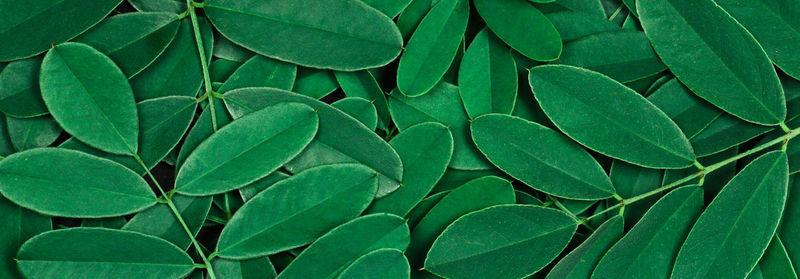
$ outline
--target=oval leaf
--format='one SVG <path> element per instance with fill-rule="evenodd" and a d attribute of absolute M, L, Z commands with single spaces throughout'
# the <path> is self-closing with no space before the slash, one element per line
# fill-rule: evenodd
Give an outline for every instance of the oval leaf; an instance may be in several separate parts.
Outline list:
<path fill-rule="evenodd" d="M 425 270 L 443 277 L 458 278 L 523 278 L 531 275 L 552 261 L 566 247 L 578 226 L 573 219 L 559 211 L 538 206 L 522 205 L 499 205 L 465 215 L 454 222 L 436 239 L 428 254 L 425 264 Z"/>
<path fill-rule="evenodd" d="M 378 123 L 378 118 L 377 111 L 373 105 L 373 103 L 363 98 L 357 97 L 347 97 L 330 104 L 334 107 L 356 119 L 371 130 L 376 130 Z"/>
<path fill-rule="evenodd" d="M 257 54 L 243 64 L 219 87 L 218 91 L 222 93 L 238 88 L 253 87 L 270 87 L 289 90 L 293 87 L 296 78 L 297 66 L 295 65 L 275 60 L 258 55 Z"/>
<path fill-rule="evenodd" d="M 194 262 L 184 251 L 164 240 L 138 233 L 100 228 L 71 228 L 42 233 L 24 243 L 17 254 L 17 264 L 22 274 L 29 278 L 128 278 L 132 279 L 157 278 L 185 278 L 194 268 Z"/>
<path fill-rule="evenodd" d="M 391 122 L 387 99 L 383 91 L 373 75 L 368 71 L 346 72 L 340 72 L 338 71 L 334 73 L 337 81 L 347 97 L 361 97 L 373 103 L 377 111 L 382 129 L 388 127 Z"/>
<path fill-rule="evenodd" d="M 513 110 L 516 99 L 518 76 L 516 72 L 516 65 L 509 49 L 488 29 L 483 29 L 474 38 L 461 61 L 458 74 L 459 91 L 466 111 L 471 119 L 487 113 L 501 113 L 510 114 Z"/>
<path fill-rule="evenodd" d="M 52 117 L 46 115 L 32 118 L 20 118 L 7 117 L 7 121 L 9 137 L 12 143 L 17 150 L 22 151 L 34 148 L 43 147 L 50 145 L 57 139 L 62 132 L 62 128 L 58 124 Z"/>
<path fill-rule="evenodd" d="M 375 171 L 358 164 L 334 164 L 309 169 L 279 182 L 263 191 L 239 209 L 222 231 L 217 246 L 217 251 L 221 257 L 233 259 L 244 259 L 273 254 L 308 244 L 332 228 L 359 215 L 368 205 L 375 195 L 377 178 Z"/>
<path fill-rule="evenodd" d="M 666 69 L 666 67 L 660 60 L 652 48 L 648 39 L 643 32 L 630 30 L 607 32 L 584 37 L 566 44 L 558 63 L 581 67 L 602 73 L 619 82 L 629 82 L 652 76 Z"/>
<path fill-rule="evenodd" d="M 230 123 L 206 139 L 189 155 L 177 174 L 175 190 L 183 194 L 196 196 L 223 193 L 246 185 L 266 176 L 296 156 L 309 144 L 316 134 L 319 119 L 312 107 L 298 103 L 285 103 L 266 107 Z"/>
<path fill-rule="evenodd" d="M 388 17 L 358 0 L 331 1 L 327 0 L 309 0 L 301 2 L 285 2 L 281 0 L 260 1 L 256 0 L 209 0 L 204 3 L 204 10 L 214 26 L 226 37 L 232 41 L 265 56 L 308 67 L 350 71 L 384 66 L 398 56 L 403 43 L 398 29 Z M 262 34 L 273 34 L 268 37 Z"/>
<path fill-rule="evenodd" d="M 530 71 L 529 81 L 534 94 L 542 109 L 558 128 L 568 136 L 590 149 L 610 157 L 646 167 L 657 168 L 682 168 L 690 165 L 695 161 L 695 156 L 687 138 L 673 121 L 663 112 L 636 92 L 602 74 L 571 66 L 558 65 L 536 67 Z"/>
<path fill-rule="evenodd" d="M 610 247 L 622 236 L 624 228 L 624 220 L 621 215 L 617 215 L 606 221 L 599 227 L 582 243 L 558 262 L 548 274 L 546 278 L 589 278 L 597 263 Z"/>
<path fill-rule="evenodd" d="M 497 167 L 531 187 L 548 194 L 570 199 L 593 200 L 609 198 L 615 193 L 614 187 L 602 168 L 592 156 L 564 135 L 538 124 L 513 116 L 498 114 L 489 114 L 476 118 L 471 124 L 472 139 L 484 155 Z"/>
<path fill-rule="evenodd" d="M 22 118 L 40 116 L 48 113 L 41 96 L 39 85 L 39 73 L 41 66 L 42 59 L 39 57 L 11 62 L 4 68 L 0 68 L 0 112 L 4 113 L 8 116 Z"/>
<path fill-rule="evenodd" d="M 121 229 L 124 230 L 138 232 L 158 237 L 168 241 L 185 250 L 189 248 L 191 241 L 186 232 L 167 204 L 158 204 L 134 215 Z M 172 200 L 176 209 L 180 214 L 188 228 L 195 234 L 200 230 L 205 220 L 211 206 L 212 197 L 190 197 L 177 194 L 172 196 Z"/>
<path fill-rule="evenodd" d="M 397 249 L 384 248 L 373 251 L 359 258 L 343 271 L 338 278 L 343 279 L 399 279 L 410 278 L 410 268 L 407 260 L 401 251 Z"/>
<path fill-rule="evenodd" d="M 42 64 L 40 85 L 44 102 L 54 118 L 67 132 L 91 146 L 110 153 L 124 155 L 132 155 L 136 153 L 138 145 L 138 120 L 136 106 L 131 88 L 123 74 L 111 59 L 87 45 L 78 43 L 67 43 L 56 46 L 47 53 Z"/>
<path fill-rule="evenodd" d="M 16 205 L 4 198 L 0 197 L 0 222 L 2 222 L 4 230 L 0 230 L 0 243 L 4 243 L 0 247 L 0 277 L 5 278 L 22 278 L 15 261 L 17 251 L 24 241 L 40 233 L 48 231 L 52 229 L 52 225 L 51 218 L 22 208 Z"/>
<path fill-rule="evenodd" d="M 487 25 L 497 36 L 518 52 L 533 60 L 542 61 L 551 61 L 558 58 L 562 50 L 562 42 L 559 33 L 550 21 L 535 7 L 525 0 L 507 0 L 503 1 L 489 0 L 474 0 L 473 3 L 476 9 Z M 519 22 L 526 22 L 521 26 Z"/>
<path fill-rule="evenodd" d="M 64 217 L 93 218 L 120 216 L 140 211 L 156 203 L 156 198 L 149 186 L 138 174 L 115 162 L 72 150 L 56 148 L 39 148 L 13 154 L 0 162 L 0 191 L 4 196 L 20 206 L 45 214 Z"/>

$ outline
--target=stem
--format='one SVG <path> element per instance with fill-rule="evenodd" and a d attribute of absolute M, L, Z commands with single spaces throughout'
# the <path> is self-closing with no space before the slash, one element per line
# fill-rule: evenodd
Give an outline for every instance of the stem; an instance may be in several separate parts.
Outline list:
<path fill-rule="evenodd" d="M 549 200 L 552 201 L 555 206 L 565 213 L 574 220 L 588 229 L 593 232 L 595 230 L 585 222 L 584 222 L 568 209 L 554 197 L 549 197 Z"/>
<path fill-rule="evenodd" d="M 205 94 L 209 99 L 209 107 L 211 114 L 213 130 L 217 132 L 218 128 L 213 99 L 214 95 L 207 62 L 205 55 L 205 51 L 202 40 L 202 36 L 200 32 L 197 17 L 194 8 L 195 3 L 191 0 L 186 0 L 188 11 L 191 21 L 199 54 L 203 74 Z"/>
<path fill-rule="evenodd" d="M 794 130 L 790 130 L 784 135 L 773 140 L 732 157 L 704 168 L 700 171 L 696 173 L 683 178 L 667 185 L 662 186 L 653 190 L 636 196 L 622 201 L 600 212 L 585 218 L 579 222 L 584 222 L 597 217 L 624 206 L 641 200 L 678 186 L 699 177 L 702 179 L 707 175 L 712 172 L 738 160 L 768 148 L 779 143 L 786 143 L 791 139 L 800 135 L 800 129 L 796 129 Z"/>
<path fill-rule="evenodd" d="M 152 174 L 149 169 L 143 161 L 138 154 L 134 154 L 133 156 L 136 161 L 144 168 L 147 174 L 152 180 L 166 202 L 168 206 L 189 237 L 198 254 L 204 262 L 204 267 L 208 272 L 210 279 L 216 279 L 216 276 L 212 267 L 204 252 L 203 252 L 193 234 L 185 222 L 180 213 L 174 204 L 171 199 L 166 193 Z"/>
<path fill-rule="evenodd" d="M 612 14 L 608 19 L 609 21 L 613 21 L 622 10 L 624 6 L 622 3 Z"/>

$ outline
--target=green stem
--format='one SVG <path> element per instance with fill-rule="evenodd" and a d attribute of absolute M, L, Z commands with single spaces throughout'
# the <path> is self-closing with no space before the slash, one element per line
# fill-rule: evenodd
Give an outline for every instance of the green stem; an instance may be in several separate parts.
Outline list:
<path fill-rule="evenodd" d="M 574 220 L 585 227 L 591 231 L 595 230 L 590 226 L 584 222 L 568 209 L 554 197 L 549 197 L 548 199 L 553 202 L 554 205 Z"/>
<path fill-rule="evenodd" d="M 143 167 L 147 174 L 151 179 L 165 200 L 167 205 L 174 214 L 176 218 L 183 228 L 189 237 L 197 252 L 203 261 L 204 267 L 208 272 L 210 279 L 216 279 L 215 273 L 210 263 L 190 229 L 182 217 L 179 211 L 174 204 L 171 199 L 166 193 L 152 174 L 149 169 L 143 161 L 138 154 L 134 154 L 133 156 L 136 161 Z"/>
<path fill-rule="evenodd" d="M 622 10 L 624 6 L 624 5 L 621 4 L 612 14 L 608 19 L 609 21 L 613 21 Z"/>
<path fill-rule="evenodd" d="M 207 60 L 205 56 L 205 51 L 199 26 L 196 13 L 194 9 L 195 3 L 190 0 L 186 0 L 188 11 L 191 21 L 194 33 L 202 69 L 204 81 L 205 96 L 208 98 L 209 105 L 212 121 L 212 126 L 214 131 L 218 131 L 218 128 L 213 99 L 214 94 L 213 93 L 212 83 L 210 77 Z"/>
<path fill-rule="evenodd" d="M 592 219 L 624 206 L 641 200 L 678 186 L 690 181 L 698 177 L 703 178 L 710 173 L 740 159 L 759 152 L 779 143 L 785 143 L 794 138 L 800 135 L 800 129 L 796 129 L 794 130 L 790 130 L 784 135 L 773 140 L 732 157 L 704 168 L 700 171 L 696 173 L 683 178 L 667 185 L 662 186 L 653 190 L 636 196 L 622 201 L 602 211 L 583 219 L 579 222 L 585 222 Z"/>

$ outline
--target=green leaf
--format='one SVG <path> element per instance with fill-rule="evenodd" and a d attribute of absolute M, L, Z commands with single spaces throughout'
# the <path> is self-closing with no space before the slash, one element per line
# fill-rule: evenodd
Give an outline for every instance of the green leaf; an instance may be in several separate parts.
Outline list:
<path fill-rule="evenodd" d="M 334 72 L 338 84 L 339 84 L 347 97 L 361 97 L 373 103 L 378 113 L 380 126 L 383 130 L 391 124 L 391 119 L 386 96 L 372 74 L 368 71 L 346 72 L 338 72 Z"/>
<path fill-rule="evenodd" d="M 409 227 L 413 229 L 416 225 L 425 215 L 430 209 L 434 206 L 445 196 L 451 191 L 449 190 L 433 194 L 427 197 L 421 201 L 405 216 L 409 225 Z"/>
<path fill-rule="evenodd" d="M 217 91 L 223 93 L 233 89 L 249 87 L 270 87 L 289 90 L 293 87 L 295 80 L 297 69 L 296 65 L 291 64 L 275 60 L 258 55 L 255 55 L 239 67 L 225 82 Z"/>
<path fill-rule="evenodd" d="M 409 233 L 408 226 L 400 216 L 379 213 L 360 217 L 339 226 L 322 236 L 306 249 L 285 269 L 280 273 L 279 278 L 335 278 L 352 263 L 362 256 L 372 251 L 383 248 L 404 249 L 409 245 Z"/>
<path fill-rule="evenodd" d="M 275 269 L 267 256 L 248 260 L 238 261 L 230 260 L 219 258 L 212 260 L 212 265 L 216 275 L 218 278 L 243 279 L 270 279 L 275 278 L 277 274 Z"/>
<path fill-rule="evenodd" d="M 309 168 L 326 164 L 345 163 L 360 163 L 373 169 L 378 173 L 379 185 L 377 197 L 382 197 L 399 188 L 402 175 L 402 164 L 398 154 L 384 141 L 373 132 L 353 118 L 327 104 L 299 94 L 272 88 L 251 88 L 231 91 L 226 94 L 226 105 L 231 114 L 237 117 L 262 107 L 281 102 L 299 102 L 310 106 L 316 110 L 320 120 L 319 129 L 315 138 L 304 151 L 285 166 L 289 172 L 296 173 Z"/>
<path fill-rule="evenodd" d="M 140 129 L 139 138 L 140 145 L 139 156 L 148 168 L 153 168 L 177 145 L 190 126 L 196 106 L 196 100 L 190 97 L 182 96 L 169 96 L 141 101 L 137 105 Z M 81 151 L 86 153 L 115 161 L 142 175 L 147 171 L 131 156 L 116 155 L 104 152 L 91 147 L 71 137 L 58 147 Z"/>
<path fill-rule="evenodd" d="M 671 191 L 652 206 L 635 226 L 606 253 L 596 266 L 591 278 L 595 279 L 606 278 L 669 278 L 675 258 L 689 231 L 697 218 L 703 210 L 703 189 L 695 185 L 682 187 Z"/>
<path fill-rule="evenodd" d="M 503 178 L 512 179 L 503 172 L 495 168 L 484 170 L 461 170 L 448 168 L 443 176 L 437 183 L 431 193 L 436 193 L 451 190 L 471 180 L 485 176 L 497 176 Z"/>
<path fill-rule="evenodd" d="M 299 93 L 316 99 L 320 99 L 328 95 L 338 89 L 339 85 L 332 71 L 300 67 L 297 73 L 297 77 L 294 85 L 291 91 Z"/>
<path fill-rule="evenodd" d="M 167 12 L 171 12 L 177 14 L 186 11 L 186 2 L 179 0 L 127 0 L 136 10 L 144 12 L 158 12 L 162 11 Z"/>
<path fill-rule="evenodd" d="M 291 176 L 281 171 L 276 171 L 259 180 L 239 189 L 239 191 L 243 201 L 248 201 L 265 189 L 284 179 L 285 179 Z"/>
<path fill-rule="evenodd" d="M 762 135 L 772 130 L 772 128 L 754 124 L 747 122 L 728 114 L 723 114 L 707 126 L 699 133 L 691 138 L 690 141 L 698 156 L 706 156 L 718 153 Z"/>
<path fill-rule="evenodd" d="M 93 227 L 113 229 L 119 229 L 125 225 L 127 221 L 124 217 L 120 216 L 119 217 L 99 218 L 87 218 L 82 220 L 80 226 L 83 227 Z"/>
<path fill-rule="evenodd" d="M 757 124 L 774 125 L 783 121 L 786 114 L 784 97 L 776 73 L 764 51 L 751 34 L 719 6 L 711 0 L 686 1 L 682 0 L 638 0 L 637 7 L 642 25 L 655 50 L 663 61 L 676 76 L 697 95 L 713 104 L 738 117 Z"/>
<path fill-rule="evenodd" d="M 704 100 L 694 95 L 681 82 L 674 78 L 672 78 L 660 86 L 649 95 L 647 99 L 665 113 L 677 124 L 687 137 L 691 140 L 724 114 L 724 111 L 718 109 Z"/>
<path fill-rule="evenodd" d="M 531 59 L 538 61 L 551 61 L 558 58 L 562 50 L 562 42 L 559 33 L 550 21 L 535 7 L 525 0 L 507 0 L 503 1 L 487 0 L 474 0 L 473 4 L 480 15 L 485 21 L 488 28 L 513 49 Z M 519 22 L 526 22 L 521 26 Z"/>
<path fill-rule="evenodd" d="M 543 202 L 538 198 L 537 198 L 530 194 L 519 190 L 515 190 L 515 196 L 517 205 L 518 204 L 523 204 L 536 205 L 543 206 Z"/>
<path fill-rule="evenodd" d="M 239 209 L 222 231 L 217 246 L 217 251 L 221 257 L 232 259 L 244 259 L 273 254 L 308 244 L 332 228 L 359 215 L 375 197 L 377 177 L 375 171 L 359 164 L 335 164 L 322 166 L 306 170 L 279 182 L 263 191 Z"/>
<path fill-rule="evenodd" d="M 797 179 L 799 175 L 791 175 L 791 183 L 789 187 L 789 191 L 778 235 L 783 241 L 785 248 L 791 257 L 792 263 L 795 269 L 800 268 L 800 257 L 795 256 L 800 254 L 800 228 L 800 203 L 800 179 Z"/>
<path fill-rule="evenodd" d="M 630 82 L 654 75 L 666 69 L 666 67 L 660 60 L 652 48 L 648 39 L 642 31 L 622 30 L 618 31 L 601 33 L 581 38 L 564 45 L 564 49 L 557 63 L 581 67 L 602 73 L 619 82 Z"/>
<path fill-rule="evenodd" d="M 458 74 L 459 91 L 466 111 L 471 119 L 487 113 L 503 113 L 510 114 L 513 110 L 516 99 L 518 76 L 516 72 L 516 65 L 509 49 L 488 29 L 484 29 L 475 36 L 461 62 Z"/>
<path fill-rule="evenodd" d="M 602 74 L 579 68 L 561 65 L 535 67 L 530 72 L 530 83 L 537 100 L 546 114 L 561 131 L 588 148 L 607 156 L 645 167 L 658 168 L 680 168 L 688 166 L 696 159 L 689 141 L 676 124 L 663 112 L 636 92 Z M 591 88 L 591 92 L 587 92 L 587 88 Z M 575 111 L 582 112 L 576 115 Z"/>
<path fill-rule="evenodd" d="M 499 114 L 489 114 L 476 118 L 471 124 L 471 133 L 475 143 L 484 155 L 496 166 L 513 177 L 533 188 L 551 195 L 570 199 L 585 200 L 597 200 L 611 197 L 616 191 L 602 168 L 592 156 L 578 145 L 562 134 L 540 125 L 517 117 Z"/>
<path fill-rule="evenodd" d="M 422 266 L 426 253 L 434 241 L 448 225 L 463 215 L 473 211 L 496 205 L 515 203 L 515 194 L 510 182 L 501 178 L 490 176 L 472 180 L 453 190 L 436 203 L 414 227 L 411 236 L 411 242 L 406 252 L 412 267 L 416 269 Z"/>
<path fill-rule="evenodd" d="M 377 112 L 373 103 L 363 98 L 357 97 L 347 97 L 330 104 L 334 107 L 356 119 L 370 129 L 374 131 L 377 127 L 378 123 L 378 117 Z"/>
<path fill-rule="evenodd" d="M 155 12 L 151 13 L 127 13 L 114 16 L 104 20 L 78 37 L 73 41 L 87 44 L 105 54 L 115 62 L 127 77 L 132 77 L 151 64 L 167 47 L 175 37 L 179 26 L 179 19 L 174 13 L 162 12 Z"/>
<path fill-rule="evenodd" d="M 0 156 L 7 156 L 17 151 L 15 149 L 9 137 L 6 118 L 4 114 L 0 113 Z"/>
<path fill-rule="evenodd" d="M 343 279 L 355 279 L 357 278 L 368 279 L 372 278 L 377 279 L 399 279 L 410 278 L 410 268 L 407 260 L 400 250 L 388 248 L 382 248 L 369 253 L 359 258 L 343 271 L 338 278 Z"/>
<path fill-rule="evenodd" d="M 40 85 L 45 104 L 58 123 L 70 134 L 91 146 L 113 154 L 131 155 L 136 153 L 138 145 L 138 126 L 136 107 L 132 90 L 124 75 L 111 59 L 89 46 L 78 43 L 65 43 L 52 48 L 45 57 L 41 68 Z"/>
<path fill-rule="evenodd" d="M 22 151 L 34 148 L 43 147 L 47 146 L 55 142 L 63 130 L 52 117 L 46 115 L 32 118 L 19 118 L 7 117 L 8 132 L 11 142 L 17 150 Z"/>
<path fill-rule="evenodd" d="M 243 62 L 231 61 L 223 59 L 217 59 L 210 62 L 209 67 L 209 73 L 211 81 L 221 83 L 227 79 L 237 69 L 243 64 Z M 217 85 L 212 83 L 212 85 L 217 86 Z"/>
<path fill-rule="evenodd" d="M 776 150 L 761 156 L 749 164 L 726 185 L 699 218 L 689 234 L 676 259 L 671 278 L 704 278 L 708 277 L 743 278 L 753 269 L 766 248 L 777 228 L 786 201 L 788 178 L 788 166 L 786 154 Z"/>
<path fill-rule="evenodd" d="M 317 131 L 319 118 L 312 107 L 298 103 L 288 103 L 269 106 L 236 120 L 224 127 L 204 141 L 189 155 L 177 174 L 175 190 L 179 193 L 196 196 L 218 194 L 239 188 L 266 176 L 296 156 L 311 142 Z"/>
<path fill-rule="evenodd" d="M 244 62 L 249 59 L 255 55 L 255 53 L 240 46 L 232 42 L 223 36 L 216 32 L 214 38 L 214 43 L 213 56 L 219 58 L 232 61 L 240 62 Z"/>
<path fill-rule="evenodd" d="M 4 229 L 0 231 L 0 240 L 3 244 L 0 248 L 0 277 L 9 279 L 22 278 L 22 276 L 17 268 L 15 259 L 17 251 L 24 241 L 42 232 L 48 231 L 52 229 L 51 218 L 22 208 L 14 204 L 0 196 L 0 225 Z"/>
<path fill-rule="evenodd" d="M 190 246 L 191 242 L 182 226 L 178 221 L 173 213 L 166 204 L 157 204 L 133 216 L 122 228 L 122 230 L 138 232 L 158 237 L 168 241 L 185 250 Z M 211 206 L 211 197 L 190 197 L 177 194 L 172 196 L 172 200 L 177 210 L 191 231 L 196 235 L 204 222 Z"/>
<path fill-rule="evenodd" d="M 428 93 L 418 97 L 410 98 L 397 93 L 391 94 L 389 99 L 390 109 L 394 122 L 401 131 L 419 123 L 428 122 L 440 122 L 449 128 L 453 134 L 454 140 L 454 147 L 453 156 L 449 166 L 453 168 L 470 170 L 491 168 L 491 165 L 479 151 L 470 138 L 468 126 L 468 118 L 460 98 L 458 87 L 442 81 Z"/>
<path fill-rule="evenodd" d="M 601 16 L 578 11 L 558 11 L 560 12 L 546 13 L 545 15 L 554 26 L 565 43 L 574 40 L 591 35 L 614 31 L 620 31 L 621 27 Z"/>
<path fill-rule="evenodd" d="M 350 71 L 372 68 L 385 65 L 398 56 L 402 47 L 402 40 L 398 29 L 387 16 L 357 0 L 332 1 L 318 0 L 310 0 L 301 2 L 285 2 L 278 0 L 259 1 L 255 0 L 209 0 L 204 3 L 204 10 L 214 26 L 226 37 L 232 41 L 265 56 L 308 67 Z M 277 34 L 270 36 L 264 36 L 260 34 Z"/>
<path fill-rule="evenodd" d="M 413 0 L 363 0 L 361 1 L 378 10 L 390 18 L 394 18 L 404 10 Z"/>
<path fill-rule="evenodd" d="M 120 216 L 140 211 L 156 203 L 156 198 L 148 185 L 139 175 L 115 162 L 72 150 L 56 148 L 39 148 L 13 154 L 0 161 L 0 191 L 6 198 L 23 207 L 45 214 L 57 216 L 83 218 L 94 218 Z"/>
<path fill-rule="evenodd" d="M 79 0 L 44 0 L 33 2 L 22 0 L 10 0 L 0 3 L 0 45 L 0 61 L 10 61 L 29 57 L 43 52 L 49 49 L 55 44 L 59 44 L 67 41 L 82 33 L 105 18 L 123 0 L 100 0 L 89 3 Z"/>
<path fill-rule="evenodd" d="M 390 145 L 397 151 L 403 163 L 404 170 L 401 188 L 386 196 L 373 202 L 367 212 L 383 212 L 404 216 L 408 213 L 431 192 L 432 188 L 445 172 L 453 151 L 453 138 L 448 128 L 439 123 L 426 122 L 412 126 L 400 133 L 390 141 Z"/>
<path fill-rule="evenodd" d="M 185 278 L 194 268 L 192 260 L 187 254 L 168 242 L 154 237 L 138 233 L 100 228 L 71 228 L 44 233 L 30 239 L 22 245 L 17 256 L 17 264 L 22 274 L 27 278 L 138 278 Z"/>
<path fill-rule="evenodd" d="M 796 78 L 800 78 L 800 57 L 794 53 L 794 49 L 800 45 L 800 24 L 795 17 L 800 11 L 800 3 L 769 0 L 739 1 L 727 0 L 718 0 L 714 2 L 724 9 L 754 37 L 764 49 L 773 63 L 786 73 Z"/>
<path fill-rule="evenodd" d="M 439 0 L 413 0 L 401 13 L 398 17 L 396 25 L 402 35 L 403 39 L 407 41 L 424 17 L 429 11 Z"/>
<path fill-rule="evenodd" d="M 400 92 L 408 97 L 420 96 L 431 90 L 442 78 L 452 64 L 466 28 L 469 16 L 469 4 L 467 0 L 440 0 L 430 10 L 419 24 L 405 48 L 397 69 L 397 85 Z"/>
<path fill-rule="evenodd" d="M 614 160 L 611 166 L 609 177 L 616 190 L 617 194 L 624 199 L 628 199 L 646 193 L 655 189 L 662 185 L 662 179 L 665 175 L 663 170 L 646 168 L 626 163 L 622 161 Z M 654 196 L 645 199 L 640 202 L 625 205 L 624 213 L 626 228 L 630 228 L 632 225 L 636 224 L 649 208 L 658 200 L 658 196 Z M 698 170 L 693 166 L 686 169 L 691 172 L 685 175 L 690 175 Z M 683 175 L 678 178 L 683 178 Z"/>
<path fill-rule="evenodd" d="M 200 88 L 203 81 L 203 76 L 195 38 L 190 20 L 180 21 L 176 36 L 162 54 L 145 69 L 129 80 L 137 101 L 166 96 L 195 96 Z M 213 31 L 209 22 L 203 18 L 199 18 L 199 25 L 206 57 L 210 57 L 214 44 Z"/>
<path fill-rule="evenodd" d="M 11 62 L 0 72 L 0 111 L 8 116 L 22 118 L 40 116 L 48 113 L 41 96 L 39 85 L 39 73 L 42 61 L 41 57 L 27 59 Z"/>
<path fill-rule="evenodd" d="M 555 2 L 546 4 L 538 4 L 534 5 L 545 13 L 550 13 L 550 11 L 567 11 L 582 12 L 597 17 L 606 18 L 607 16 L 605 10 L 604 5 L 602 0 L 560 0 Z"/>
<path fill-rule="evenodd" d="M 589 278 L 596 265 L 600 260 L 609 248 L 617 242 L 623 234 L 624 226 L 624 222 L 622 216 L 617 215 L 606 221 L 591 234 L 592 235 L 558 262 L 548 274 L 546 278 Z"/>
<path fill-rule="evenodd" d="M 425 270 L 440 276 L 454 278 L 523 278 L 531 275 L 552 261 L 566 246 L 572 237 L 577 227 L 575 221 L 565 214 L 559 211 L 542 207 L 526 205 L 499 205 L 467 214 L 454 222 L 437 238 L 429 252 L 425 264 Z"/>
<path fill-rule="evenodd" d="M 787 278 L 785 279 L 797 278 L 797 275 L 792 265 L 792 263 L 782 242 L 776 235 L 771 241 L 765 252 L 761 257 L 758 264 L 748 275 L 747 279 L 772 278 Z"/>
<path fill-rule="evenodd" d="M 175 166 L 179 169 L 183 164 L 188 156 L 203 141 L 214 133 L 214 130 L 212 124 L 212 117 L 211 112 L 208 108 L 207 102 L 206 105 L 193 126 L 186 136 L 177 157 Z M 218 108 L 215 112 L 218 128 L 226 125 L 232 121 L 232 118 L 224 108 L 224 103 L 219 98 L 212 98 L 208 100 L 215 102 L 215 108 Z"/>

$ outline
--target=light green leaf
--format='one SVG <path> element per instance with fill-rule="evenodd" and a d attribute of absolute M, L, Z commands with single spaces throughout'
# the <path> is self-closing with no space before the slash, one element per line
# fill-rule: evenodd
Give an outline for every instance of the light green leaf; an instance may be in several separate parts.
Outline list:
<path fill-rule="evenodd" d="M 138 233 L 100 228 L 71 228 L 44 233 L 30 239 L 22 245 L 17 256 L 17 264 L 22 274 L 27 278 L 118 278 L 145 279 L 184 278 L 193 270 L 194 266 L 192 259 L 177 247 L 164 240 Z"/>
<path fill-rule="evenodd" d="M 611 197 L 616 191 L 602 168 L 592 156 L 578 145 L 562 134 L 540 125 L 517 117 L 499 114 L 489 114 L 476 118 L 471 124 L 471 132 L 473 140 L 480 150 L 493 164 L 513 177 L 533 188 L 551 195 L 570 199 L 587 200 L 597 200 Z"/>
<path fill-rule="evenodd" d="M 379 213 L 360 217 L 339 226 L 322 236 L 306 249 L 285 269 L 281 273 L 278 278 L 335 278 L 352 263 L 362 256 L 380 248 L 405 249 L 409 244 L 409 233 L 408 226 L 400 216 Z"/>
<path fill-rule="evenodd" d="M 529 80 L 535 96 L 543 110 L 558 128 L 568 136 L 590 149 L 610 157 L 646 167 L 657 168 L 680 168 L 688 166 L 696 159 L 689 141 L 676 124 L 663 112 L 636 92 L 604 75 L 589 70 L 563 65 L 549 65 L 534 68 L 530 72 Z"/>
<path fill-rule="evenodd" d="M 470 213 L 460 218 L 450 225 L 436 240 L 429 252 L 425 264 L 425 270 L 440 276 L 454 278 L 523 278 L 531 275 L 552 261 L 566 246 L 572 237 L 577 227 L 575 221 L 565 214 L 559 211 L 542 207 L 526 205 L 499 205 Z"/>
<path fill-rule="evenodd" d="M 473 3 L 476 9 L 486 23 L 487 27 L 493 31 L 496 35 L 512 48 L 529 58 L 538 61 L 551 61 L 558 58 L 562 50 L 562 42 L 559 33 L 550 21 L 535 7 L 525 0 L 507 0 L 503 1 L 489 0 L 474 0 Z M 526 24 L 520 25 L 520 21 Z"/>
<path fill-rule="evenodd" d="M 786 113 L 784 97 L 776 73 L 763 49 L 749 32 L 712 0 L 637 0 L 637 8 L 642 25 L 653 46 L 663 61 L 676 76 L 680 80 L 697 95 L 728 112 L 749 122 L 767 125 L 776 125 L 784 120 Z"/>
<path fill-rule="evenodd" d="M 13 154 L 0 162 L 0 191 L 6 198 L 23 207 L 45 214 L 64 217 L 93 218 L 120 216 L 140 211 L 156 203 L 156 198 L 149 186 L 138 174 L 115 162 L 72 150 L 56 148 L 39 148 Z"/>
<path fill-rule="evenodd" d="M 22 208 L 16 205 L 4 198 L 0 196 L 0 227 L 4 228 L 0 232 L 0 243 L 4 243 L 0 247 L 0 277 L 4 278 L 13 279 L 22 278 L 22 276 L 17 268 L 15 259 L 17 251 L 24 241 L 42 232 L 48 231 L 52 229 L 51 218 Z"/>
<path fill-rule="evenodd" d="M 0 111 L 8 116 L 22 118 L 40 116 L 48 113 L 41 96 L 39 85 L 39 73 L 42 61 L 41 57 L 36 57 L 9 63 L 0 73 Z"/>
<path fill-rule="evenodd" d="M 761 156 L 749 164 L 726 185 L 699 218 L 689 234 L 678 255 L 672 273 L 672 278 L 743 278 L 752 270 L 767 247 L 776 230 L 786 201 L 788 180 L 788 165 L 785 152 L 775 151 Z"/>
<path fill-rule="evenodd" d="M 319 117 L 312 107 L 298 103 L 288 103 L 269 106 L 241 118 L 224 127 L 204 141 L 189 155 L 177 174 L 175 190 L 180 193 L 192 196 L 218 194 L 242 187 L 266 176 L 299 154 L 311 141 L 317 132 Z"/>
<path fill-rule="evenodd" d="M 343 271 L 338 278 L 343 279 L 402 279 L 410 277 L 410 268 L 407 260 L 401 251 L 397 249 L 387 248 L 382 248 L 369 253 L 359 258 Z"/>
<path fill-rule="evenodd" d="M 624 226 L 624 222 L 622 216 L 617 215 L 606 221 L 591 234 L 587 239 L 558 262 L 548 274 L 546 278 L 589 278 L 596 265 L 610 247 L 616 243 L 623 234 Z"/>
<path fill-rule="evenodd" d="M 471 119 L 487 113 L 503 113 L 510 114 L 513 110 L 516 99 L 518 76 L 516 72 L 516 65 L 509 49 L 488 29 L 483 29 L 475 37 L 466 52 L 461 62 L 458 74 L 459 91 L 466 111 Z"/>
<path fill-rule="evenodd" d="M 221 257 L 232 259 L 245 259 L 268 255 L 302 246 L 311 242 L 332 228 L 359 215 L 375 197 L 377 177 L 375 171 L 359 164 L 335 164 L 322 166 L 306 170 L 279 182 L 263 191 L 239 209 L 222 231 L 217 246 L 217 251 Z"/>
<path fill-rule="evenodd" d="M 204 3 L 204 10 L 214 26 L 228 39 L 262 55 L 308 67 L 351 71 L 384 66 L 398 56 L 402 47 L 402 39 L 397 28 L 387 16 L 357 0 L 328 1 L 322 0 L 307 0 L 302 2 L 287 2 L 279 0 L 260 1 L 256 0 L 209 0 Z M 262 34 L 273 34 L 268 37 Z"/>
<path fill-rule="evenodd" d="M 57 122 L 70 134 L 91 146 L 110 153 L 124 155 L 131 155 L 136 153 L 138 145 L 138 126 L 136 106 L 131 88 L 122 72 L 111 59 L 89 46 L 78 43 L 65 43 L 52 48 L 46 55 L 42 64 L 40 83 L 43 99 L 48 109 Z"/>

